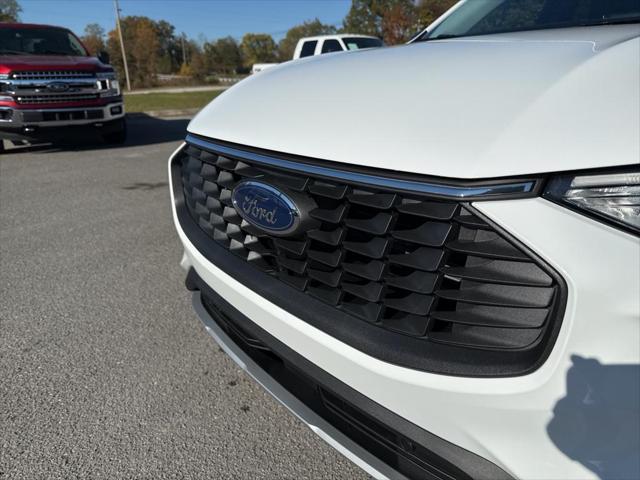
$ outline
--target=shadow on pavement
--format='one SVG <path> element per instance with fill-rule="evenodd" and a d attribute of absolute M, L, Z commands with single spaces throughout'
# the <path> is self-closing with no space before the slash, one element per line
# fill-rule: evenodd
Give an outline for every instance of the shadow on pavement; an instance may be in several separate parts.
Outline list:
<path fill-rule="evenodd" d="M 141 146 L 182 140 L 186 135 L 186 127 L 191 119 L 185 118 L 171 118 L 165 119 L 142 115 L 127 118 L 128 133 L 126 142 L 121 145 L 108 145 L 103 142 L 101 137 L 98 133 L 69 141 L 51 144 L 51 143 L 14 146 L 10 145 L 4 153 L 9 154 L 16 153 L 49 153 L 69 150 L 74 151 L 113 149 L 136 146 Z"/>
<path fill-rule="evenodd" d="M 547 427 L 547 431 L 554 444 L 570 458 L 580 463 L 603 480 L 628 480 L 640 478 L 640 365 L 635 364 L 621 365 L 604 365 L 593 359 L 589 359 L 573 355 L 572 360 L 573 364 L 567 374 L 566 396 L 558 401 L 553 411 L 554 415 Z"/>

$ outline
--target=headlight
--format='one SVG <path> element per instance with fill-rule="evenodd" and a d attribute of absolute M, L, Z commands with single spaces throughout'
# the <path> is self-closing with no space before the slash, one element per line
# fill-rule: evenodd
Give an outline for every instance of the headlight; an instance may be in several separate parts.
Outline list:
<path fill-rule="evenodd" d="M 98 89 L 102 91 L 101 96 L 103 97 L 116 96 L 120 96 L 120 88 L 119 83 L 114 72 L 104 72 L 97 74 L 97 83 Z"/>
<path fill-rule="evenodd" d="M 544 196 L 549 199 L 565 205 L 584 213 L 592 215 L 640 236 L 640 171 L 635 170 L 626 172 L 585 175 L 569 175 L 556 177 L 551 180 L 546 189 Z"/>
<path fill-rule="evenodd" d="M 115 94 L 119 95 L 120 93 L 120 89 L 119 82 L 117 79 L 113 79 L 109 81 L 110 87 L 111 89 L 116 91 L 117 93 Z"/>

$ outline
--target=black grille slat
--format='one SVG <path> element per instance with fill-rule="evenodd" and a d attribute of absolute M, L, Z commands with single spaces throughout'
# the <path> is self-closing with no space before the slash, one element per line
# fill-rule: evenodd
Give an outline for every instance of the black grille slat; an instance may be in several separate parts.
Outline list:
<path fill-rule="evenodd" d="M 377 302 L 381 300 L 383 292 L 383 284 L 372 282 L 361 284 L 342 282 L 342 290 L 370 302 Z"/>
<path fill-rule="evenodd" d="M 405 334 L 415 336 L 422 336 L 426 334 L 429 321 L 428 317 L 402 313 L 398 313 L 391 317 L 383 319 L 381 322 L 382 325 L 391 330 Z"/>
<path fill-rule="evenodd" d="M 227 188 L 231 188 L 235 185 L 236 181 L 234 176 L 232 173 L 223 170 L 219 174 L 216 180 L 216 183 L 221 186 Z"/>
<path fill-rule="evenodd" d="M 309 186 L 309 190 L 312 194 L 337 200 L 343 199 L 348 191 L 348 186 L 344 185 L 336 185 L 317 182 Z"/>
<path fill-rule="evenodd" d="M 551 286 L 553 281 L 551 277 L 534 264 L 519 262 L 512 262 L 497 260 L 493 260 L 486 263 L 474 266 L 445 267 L 441 271 L 449 276 L 481 282 L 507 284 L 527 286 Z"/>
<path fill-rule="evenodd" d="M 380 213 L 368 219 L 346 218 L 345 225 L 350 228 L 372 234 L 373 235 L 382 235 L 386 233 L 390 227 L 393 219 L 393 215 L 386 213 Z"/>
<path fill-rule="evenodd" d="M 522 252 L 508 243 L 504 239 L 499 238 L 489 241 L 479 242 L 460 240 L 453 241 L 447 244 L 447 248 L 454 251 L 471 255 L 489 258 L 517 261 L 524 261 L 528 260 L 527 256 Z"/>
<path fill-rule="evenodd" d="M 343 218 L 346 211 L 346 205 L 341 205 L 333 209 L 316 209 L 310 212 L 310 216 L 315 219 L 325 222 L 333 224 L 337 224 L 341 222 Z"/>
<path fill-rule="evenodd" d="M 429 338 L 434 341 L 440 342 L 452 345 L 476 348 L 491 348 L 510 349 L 523 348 L 532 344 L 540 335 L 540 329 L 513 329 L 463 325 L 464 324 L 454 324 L 450 331 L 438 331 L 429 333 Z"/>
<path fill-rule="evenodd" d="M 342 267 L 345 271 L 354 275 L 373 281 L 379 281 L 382 277 L 385 267 L 385 262 L 374 260 L 373 261 L 363 262 L 343 262 Z"/>
<path fill-rule="evenodd" d="M 193 187 L 202 188 L 204 182 L 204 178 L 199 175 L 199 174 L 195 172 L 191 172 L 189 175 L 189 179 L 188 180 L 189 184 Z"/>
<path fill-rule="evenodd" d="M 245 239 L 245 246 L 248 250 L 253 251 L 263 256 L 274 255 L 275 253 L 274 251 L 263 244 L 258 238 L 251 235 L 247 235 Z"/>
<path fill-rule="evenodd" d="M 342 271 L 338 270 L 329 271 L 325 271 L 316 269 L 309 269 L 308 273 L 309 277 L 322 283 L 330 287 L 337 288 L 340 282 L 342 275 Z"/>
<path fill-rule="evenodd" d="M 343 254 L 343 251 L 339 250 L 327 251 L 316 250 L 310 249 L 307 253 L 309 258 L 325 265 L 333 268 L 337 267 L 341 262 Z"/>
<path fill-rule="evenodd" d="M 417 216 L 430 219 L 441 220 L 450 220 L 458 208 L 458 204 L 453 204 L 434 202 L 408 202 L 397 206 L 396 209 L 401 213 Z"/>
<path fill-rule="evenodd" d="M 441 264 L 444 256 L 444 251 L 426 247 L 422 247 L 410 253 L 400 254 L 394 254 L 389 256 L 389 263 L 400 265 L 410 268 L 414 268 L 427 271 L 436 271 Z"/>
<path fill-rule="evenodd" d="M 454 220 L 457 223 L 469 228 L 482 229 L 490 229 L 491 227 L 483 220 L 473 215 L 461 215 L 455 217 Z"/>
<path fill-rule="evenodd" d="M 427 315 L 434 301 L 434 297 L 429 295 L 424 295 L 413 293 L 400 298 L 390 298 L 388 296 L 385 300 L 385 305 L 396 310 L 416 315 Z"/>
<path fill-rule="evenodd" d="M 349 201 L 354 204 L 371 208 L 387 210 L 391 208 L 396 201 L 397 197 L 395 194 L 377 194 L 355 193 L 348 196 Z"/>
<path fill-rule="evenodd" d="M 280 238 L 278 238 L 273 241 L 277 248 L 291 253 L 295 255 L 301 256 L 304 252 L 307 247 L 308 242 L 304 240 L 291 240 Z"/>
<path fill-rule="evenodd" d="M 431 313 L 434 319 L 452 323 L 459 323 L 471 325 L 493 327 L 526 328 L 540 328 L 548 315 L 548 310 L 544 308 L 537 309 L 533 308 L 526 309 L 469 304 L 459 302 L 456 311 L 439 311 Z"/>
<path fill-rule="evenodd" d="M 339 307 L 344 311 L 369 322 L 375 323 L 379 320 L 383 307 L 379 304 L 362 300 L 356 297 L 350 300 L 344 300 Z"/>
<path fill-rule="evenodd" d="M 343 245 L 346 250 L 374 259 L 381 259 L 384 255 L 389 243 L 387 239 L 382 237 L 376 237 L 370 240 L 361 242 L 349 241 L 344 241 Z"/>
<path fill-rule="evenodd" d="M 292 259 L 283 255 L 278 257 L 278 261 L 280 265 L 293 272 L 301 276 L 305 271 L 307 266 L 307 262 L 300 260 Z"/>
<path fill-rule="evenodd" d="M 208 194 L 209 199 L 215 199 L 215 196 L 218 196 L 220 191 L 218 185 L 214 183 L 207 180 L 203 181 L 202 190 L 207 196 Z"/>
<path fill-rule="evenodd" d="M 309 279 L 305 277 L 290 274 L 284 271 L 280 271 L 277 275 L 282 281 L 299 290 L 304 291 L 307 286 L 309 282 Z"/>
<path fill-rule="evenodd" d="M 221 203 L 228 206 L 232 206 L 232 202 L 231 197 L 232 193 L 231 190 L 227 189 L 223 189 L 220 191 L 220 195 L 219 199 Z"/>
<path fill-rule="evenodd" d="M 337 306 L 340 302 L 342 294 L 340 290 L 322 285 L 316 286 L 309 286 L 308 289 L 309 294 L 320 300 L 333 306 Z"/>
<path fill-rule="evenodd" d="M 424 343 L 424 354 L 429 355 L 429 344 L 494 351 L 532 348 L 549 327 L 558 293 L 558 279 L 464 203 L 328 180 L 250 161 L 216 154 L 188 145 L 178 157 L 182 170 L 180 175 L 186 208 L 199 226 L 214 242 L 262 272 L 335 309 L 336 313 L 355 322 L 368 321 L 372 328 L 385 330 L 389 335 L 407 336 Z M 232 206 L 232 193 L 237 184 L 250 178 L 275 186 L 313 210 L 302 212 L 302 222 L 309 227 L 284 237 L 275 236 L 245 221 Z"/>
<path fill-rule="evenodd" d="M 243 220 L 234 208 L 228 207 L 224 207 L 223 214 L 223 219 L 227 222 L 236 225 L 240 226 Z"/>
<path fill-rule="evenodd" d="M 504 307 L 537 308 L 544 308 L 548 306 L 551 301 L 553 294 L 553 289 L 549 288 L 512 286 L 508 285 L 479 283 L 468 281 L 458 290 L 441 290 L 437 291 L 437 296 L 447 299 L 461 302 Z"/>
<path fill-rule="evenodd" d="M 197 152 L 198 158 L 203 162 L 210 162 L 208 163 L 203 163 L 202 166 L 203 172 L 206 172 L 207 175 L 213 175 L 217 174 L 217 170 L 214 166 L 218 156 L 209 152 L 195 149 L 192 149 L 191 152 Z"/>
<path fill-rule="evenodd" d="M 443 246 L 452 228 L 450 224 L 435 222 L 426 222 L 416 228 L 407 230 L 397 230 L 392 233 L 392 236 L 397 239 L 420 245 L 432 247 L 439 247 Z"/>
<path fill-rule="evenodd" d="M 218 156 L 215 162 L 218 167 L 225 170 L 234 170 L 236 167 L 237 163 L 238 162 L 234 160 L 223 156 Z"/>
<path fill-rule="evenodd" d="M 385 284 L 398 288 L 417 293 L 428 294 L 432 293 L 436 285 L 438 278 L 438 274 L 420 271 L 415 271 L 405 276 L 389 276 L 385 278 Z"/>
<path fill-rule="evenodd" d="M 258 178 L 262 176 L 262 172 L 258 169 L 254 168 L 247 164 L 243 162 L 238 162 L 234 168 L 234 173 L 240 176 L 248 178 Z"/>
<path fill-rule="evenodd" d="M 341 242 L 344 236 L 345 230 L 341 228 L 337 228 L 329 231 L 315 230 L 310 231 L 307 233 L 308 237 L 314 240 L 327 244 L 331 246 L 338 246 Z"/>

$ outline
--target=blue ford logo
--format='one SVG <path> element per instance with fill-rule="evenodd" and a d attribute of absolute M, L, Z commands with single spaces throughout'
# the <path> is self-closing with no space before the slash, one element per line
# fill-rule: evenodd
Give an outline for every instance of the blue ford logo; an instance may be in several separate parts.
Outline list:
<path fill-rule="evenodd" d="M 47 87 L 50 91 L 58 93 L 62 92 L 66 92 L 70 88 L 69 84 L 62 82 L 52 82 L 48 84 L 47 83 Z"/>
<path fill-rule="evenodd" d="M 300 220 L 300 213 L 298 208 L 291 198 L 277 188 L 262 182 L 250 180 L 239 183 L 232 192 L 232 202 L 239 215 L 249 223 L 268 233 L 276 235 L 287 235 L 293 233 L 298 227 Z"/>

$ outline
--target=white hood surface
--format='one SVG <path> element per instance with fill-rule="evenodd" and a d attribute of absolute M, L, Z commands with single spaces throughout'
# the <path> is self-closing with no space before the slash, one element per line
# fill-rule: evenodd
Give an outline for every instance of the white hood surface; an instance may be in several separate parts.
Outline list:
<path fill-rule="evenodd" d="M 640 163 L 640 25 L 563 29 L 425 42 L 397 47 L 333 54 L 290 62 L 253 76 L 223 93 L 195 117 L 188 129 L 191 133 L 252 147 L 343 163 L 454 178 L 487 178 Z"/>

